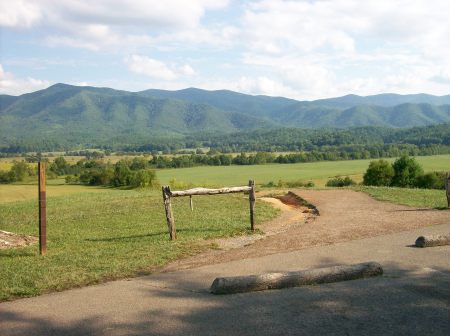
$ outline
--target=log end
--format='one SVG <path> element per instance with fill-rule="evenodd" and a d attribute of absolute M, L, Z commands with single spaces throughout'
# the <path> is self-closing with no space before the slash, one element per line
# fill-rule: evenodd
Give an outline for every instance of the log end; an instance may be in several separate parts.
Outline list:
<path fill-rule="evenodd" d="M 415 242 L 415 246 L 418 247 L 422 248 L 425 247 L 425 237 L 423 236 L 421 236 L 417 238 Z"/>
<path fill-rule="evenodd" d="M 418 237 L 415 243 L 416 248 L 417 247 L 430 247 L 439 246 L 450 245 L 450 234 L 446 234 L 448 235 L 438 235 L 422 236 Z"/>

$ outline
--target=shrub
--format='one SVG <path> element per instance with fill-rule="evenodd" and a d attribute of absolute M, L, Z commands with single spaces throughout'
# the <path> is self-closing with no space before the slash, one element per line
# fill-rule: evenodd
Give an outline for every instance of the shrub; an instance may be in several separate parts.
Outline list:
<path fill-rule="evenodd" d="M 139 170 L 134 172 L 133 173 L 129 180 L 129 186 L 136 188 L 139 187 L 155 187 L 156 185 L 156 175 L 154 171 L 152 170 Z"/>
<path fill-rule="evenodd" d="M 380 159 L 382 160 L 371 161 L 367 170 L 363 178 L 363 184 L 371 186 L 387 186 L 391 185 L 394 174 L 394 170 L 391 164 L 388 161 Z"/>
<path fill-rule="evenodd" d="M 414 158 L 409 157 L 405 155 L 396 160 L 393 164 L 394 174 L 391 184 L 392 186 L 401 187 L 414 187 L 417 183 L 417 178 L 423 174 L 423 170 L 421 166 L 416 162 Z"/>
<path fill-rule="evenodd" d="M 347 175 L 346 177 L 336 176 L 337 177 L 328 180 L 326 184 L 327 187 L 342 187 L 354 185 L 357 183 L 349 177 Z"/>
<path fill-rule="evenodd" d="M 416 181 L 416 187 L 420 188 L 429 189 L 445 189 L 445 184 L 446 174 L 443 172 L 432 172 L 424 174 L 418 177 Z"/>

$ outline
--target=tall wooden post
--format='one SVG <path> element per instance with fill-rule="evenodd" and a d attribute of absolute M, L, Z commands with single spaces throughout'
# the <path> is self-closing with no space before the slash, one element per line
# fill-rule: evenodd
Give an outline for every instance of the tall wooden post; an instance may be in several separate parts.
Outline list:
<path fill-rule="evenodd" d="M 251 229 L 253 232 L 255 229 L 255 221 L 254 217 L 255 199 L 256 201 L 255 192 L 255 185 L 253 180 L 250 180 L 248 185 L 251 187 L 251 188 L 249 192 L 250 213 L 250 217 Z"/>
<path fill-rule="evenodd" d="M 446 176 L 445 186 L 446 190 L 446 194 L 447 200 L 448 208 L 450 208 L 450 171 Z"/>
<path fill-rule="evenodd" d="M 39 243 L 40 255 L 46 255 L 46 167 L 45 162 L 39 161 L 38 166 L 38 179 L 39 201 Z"/>
<path fill-rule="evenodd" d="M 176 238 L 176 229 L 171 205 L 170 188 L 169 186 L 163 186 L 162 188 L 162 192 L 166 216 L 170 240 L 175 240 Z"/>

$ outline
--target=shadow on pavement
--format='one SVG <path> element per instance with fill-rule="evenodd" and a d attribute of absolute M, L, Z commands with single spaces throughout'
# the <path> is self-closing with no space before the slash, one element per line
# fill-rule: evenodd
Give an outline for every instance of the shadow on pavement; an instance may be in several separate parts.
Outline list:
<path fill-rule="evenodd" d="M 450 270 L 433 267 L 413 270 L 403 269 L 395 264 L 384 264 L 385 274 L 380 277 L 330 284 L 232 295 L 216 296 L 209 294 L 204 286 L 198 292 L 199 282 L 172 277 L 159 287 L 151 277 L 142 278 L 136 301 L 136 307 L 126 307 L 133 313 L 122 316 L 103 315 L 100 310 L 96 316 L 69 322 L 53 323 L 46 319 L 34 319 L 27 316 L 13 313 L 4 308 L 0 310 L 0 328 L 5 322 L 10 326 L 17 324 L 17 328 L 1 329 L 2 335 L 222 335 L 423 335 L 448 335 L 450 331 Z M 332 257 L 323 259 L 317 267 L 335 265 Z"/>

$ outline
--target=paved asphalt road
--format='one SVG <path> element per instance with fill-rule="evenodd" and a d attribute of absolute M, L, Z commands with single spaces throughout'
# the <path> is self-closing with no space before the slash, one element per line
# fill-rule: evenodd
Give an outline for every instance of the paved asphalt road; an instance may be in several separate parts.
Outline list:
<path fill-rule="evenodd" d="M 450 232 L 450 223 L 410 231 L 295 251 L 201 267 L 193 269 L 159 274 L 114 282 L 0 304 L 0 335 L 241 335 L 450 335 L 450 246 L 421 249 L 410 246 L 420 234 L 444 234 Z M 307 287 L 221 296 L 215 296 L 209 293 L 208 288 L 216 276 L 244 275 L 272 271 L 287 271 L 359 262 L 376 261 L 382 264 L 385 272 L 382 277 Z"/>

